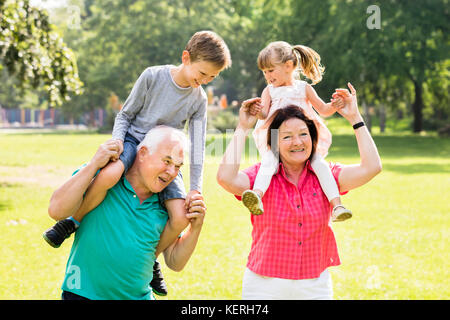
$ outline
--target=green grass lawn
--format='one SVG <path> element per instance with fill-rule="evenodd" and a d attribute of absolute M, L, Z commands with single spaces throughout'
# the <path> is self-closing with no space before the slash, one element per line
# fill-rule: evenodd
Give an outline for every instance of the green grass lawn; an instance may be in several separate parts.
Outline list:
<path fill-rule="evenodd" d="M 446 199 L 450 192 L 450 139 L 441 139 L 433 136 L 395 135 L 374 135 L 383 163 L 383 172 L 368 184 L 343 196 L 343 201 L 355 214 L 351 220 L 334 225 L 342 266 L 329 268 L 333 279 L 335 299 L 450 299 L 450 258 L 449 251 L 450 204 Z M 48 201 L 53 190 L 70 176 L 72 171 L 91 157 L 100 143 L 108 139 L 110 135 L 88 134 L 35 134 L 6 134 L 0 135 L 0 277 L 0 299 L 59 299 L 62 280 L 73 237 L 69 239 L 58 249 L 50 248 L 41 237 L 42 232 L 54 223 L 47 215 Z M 204 176 L 204 194 L 208 208 L 208 212 L 198 246 L 186 268 L 180 273 L 171 271 L 163 264 L 163 270 L 169 289 L 169 296 L 162 299 L 241 299 L 241 282 L 251 241 L 251 227 L 249 214 L 241 204 L 217 185 L 215 178 L 221 151 L 207 157 Z M 330 130 L 335 133 L 328 160 L 350 165 L 358 160 L 356 141 L 348 129 L 334 130 L 333 125 L 340 129 L 339 121 L 331 121 Z M 256 162 L 254 147 L 250 144 L 243 168 Z M 187 165 L 183 172 L 187 182 L 189 174 Z M 210 144 L 219 136 L 209 136 Z"/>

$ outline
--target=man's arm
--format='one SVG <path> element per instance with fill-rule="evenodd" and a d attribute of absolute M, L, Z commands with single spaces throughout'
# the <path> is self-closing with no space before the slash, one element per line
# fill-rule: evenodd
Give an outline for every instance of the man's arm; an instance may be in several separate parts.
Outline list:
<path fill-rule="evenodd" d="M 185 232 L 174 243 L 164 250 L 164 258 L 167 266 L 171 269 L 178 272 L 183 269 L 190 258 L 196 246 L 201 230 L 206 210 L 202 195 L 196 193 L 192 198 L 186 217 L 190 220 L 190 224 Z"/>
<path fill-rule="evenodd" d="M 116 157 L 119 150 L 119 146 L 116 140 L 108 140 L 99 147 L 96 153 L 89 163 L 73 176 L 53 193 L 50 200 L 48 211 L 50 217 L 57 221 L 64 219 L 74 214 L 78 209 L 82 203 L 84 194 L 95 176 L 96 172 L 107 164 L 111 159 Z"/>

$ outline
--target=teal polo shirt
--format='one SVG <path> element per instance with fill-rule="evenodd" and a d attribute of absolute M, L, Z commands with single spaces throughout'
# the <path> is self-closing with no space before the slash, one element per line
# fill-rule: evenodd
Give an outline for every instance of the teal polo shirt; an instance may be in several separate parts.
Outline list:
<path fill-rule="evenodd" d="M 167 212 L 161 205 L 158 198 L 158 194 L 154 194 L 141 204 L 132 187 L 124 176 L 109 192 L 101 204 L 85 216 L 80 226 L 77 230 L 68 261 L 62 289 L 90 299 L 101 300 L 114 300 L 118 299 L 147 300 L 154 299 L 149 284 L 153 276 L 153 265 L 156 258 L 155 253 L 157 245 L 168 218 Z"/>

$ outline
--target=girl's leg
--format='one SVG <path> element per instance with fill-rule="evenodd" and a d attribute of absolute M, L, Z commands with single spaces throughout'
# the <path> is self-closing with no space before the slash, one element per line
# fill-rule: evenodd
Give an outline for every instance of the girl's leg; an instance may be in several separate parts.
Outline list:
<path fill-rule="evenodd" d="M 261 215 L 264 211 L 263 205 L 261 200 L 268 188 L 271 182 L 272 177 L 276 172 L 278 168 L 279 162 L 278 158 L 274 154 L 271 150 L 270 150 L 262 154 L 261 165 L 259 169 L 254 183 L 253 190 L 246 190 L 242 195 L 242 201 L 244 205 L 248 208 L 251 213 L 255 215 Z"/>
<path fill-rule="evenodd" d="M 351 218 L 352 214 L 350 210 L 346 209 L 341 203 L 341 201 L 337 184 L 333 176 L 330 168 L 327 162 L 323 158 L 320 154 L 316 153 L 312 156 L 311 165 L 318 179 L 323 191 L 324 192 L 333 208 L 333 212 L 332 213 L 334 221 L 342 221 Z"/>
<path fill-rule="evenodd" d="M 267 190 L 270 184 L 272 177 L 277 171 L 279 163 L 278 159 L 270 149 L 262 155 L 261 161 L 261 165 L 258 172 L 254 183 L 253 190 L 259 194 L 261 198 Z"/>

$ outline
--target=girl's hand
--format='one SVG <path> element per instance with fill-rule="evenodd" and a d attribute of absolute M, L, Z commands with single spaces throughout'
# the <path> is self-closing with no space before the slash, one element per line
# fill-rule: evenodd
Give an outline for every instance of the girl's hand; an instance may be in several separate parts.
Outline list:
<path fill-rule="evenodd" d="M 343 99 L 338 95 L 336 95 L 336 99 L 334 98 L 331 99 L 331 106 L 334 110 L 336 112 L 341 109 L 345 106 Z"/>
<path fill-rule="evenodd" d="M 258 116 L 261 112 L 263 108 L 261 104 L 257 103 L 255 103 L 250 106 L 250 110 L 249 111 L 252 116 L 257 116 L 258 118 Z"/>
<path fill-rule="evenodd" d="M 260 105 L 261 103 L 261 98 L 257 97 L 259 98 L 254 98 L 246 100 L 243 102 L 239 112 L 239 125 L 237 125 L 243 129 L 251 129 L 255 124 L 257 119 L 255 115 L 251 114 L 250 108 L 251 108 L 253 104 Z"/>

